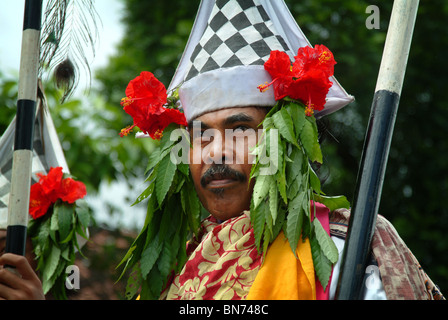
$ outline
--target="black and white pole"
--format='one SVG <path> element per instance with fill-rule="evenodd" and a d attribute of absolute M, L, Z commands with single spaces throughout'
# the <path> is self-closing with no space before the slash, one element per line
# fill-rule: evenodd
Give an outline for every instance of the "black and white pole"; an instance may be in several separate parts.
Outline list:
<path fill-rule="evenodd" d="M 14 146 L 10 196 L 8 210 L 8 221 L 6 245 L 5 252 L 24 255 L 25 251 L 29 205 L 33 150 L 33 136 L 37 94 L 40 45 L 40 36 L 42 5 L 42 0 L 25 0 L 25 6 L 20 65 L 15 137 Z"/>
<path fill-rule="evenodd" d="M 343 300 L 359 300 L 365 274 L 366 265 L 370 252 L 370 247 L 379 206 L 388 156 L 406 68 L 409 52 L 419 1 L 415 0 L 395 0 L 394 2 L 378 77 L 370 114 L 357 181 L 355 193 L 349 225 L 349 229 L 342 259 L 341 270 L 336 293 L 336 299 Z"/>

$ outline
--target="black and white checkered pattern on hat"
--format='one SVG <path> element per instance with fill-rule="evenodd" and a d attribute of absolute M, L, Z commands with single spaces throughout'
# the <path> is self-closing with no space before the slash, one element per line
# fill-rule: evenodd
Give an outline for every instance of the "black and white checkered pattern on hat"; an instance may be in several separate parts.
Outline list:
<path fill-rule="evenodd" d="M 274 26 L 265 10 L 258 0 L 216 0 L 215 4 L 209 19 L 208 24 L 199 42 L 191 56 L 191 64 L 185 80 L 186 81 L 201 73 L 222 68 L 228 68 L 236 66 L 263 65 L 268 58 L 272 50 L 279 50 L 288 52 L 289 48 L 283 38 L 276 33 Z"/>

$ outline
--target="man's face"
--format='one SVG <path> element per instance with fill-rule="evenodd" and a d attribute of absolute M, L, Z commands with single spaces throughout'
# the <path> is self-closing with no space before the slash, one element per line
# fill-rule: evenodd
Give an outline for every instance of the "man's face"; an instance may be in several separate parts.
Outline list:
<path fill-rule="evenodd" d="M 249 182 L 252 161 L 251 150 L 257 144 L 259 125 L 264 119 L 266 114 L 266 109 L 254 107 L 242 107 L 225 109 L 208 113 L 197 118 L 189 127 L 192 145 L 189 156 L 190 164 L 189 166 L 197 193 L 204 207 L 218 220 L 225 220 L 239 215 L 245 210 L 249 210 L 254 181 Z"/>

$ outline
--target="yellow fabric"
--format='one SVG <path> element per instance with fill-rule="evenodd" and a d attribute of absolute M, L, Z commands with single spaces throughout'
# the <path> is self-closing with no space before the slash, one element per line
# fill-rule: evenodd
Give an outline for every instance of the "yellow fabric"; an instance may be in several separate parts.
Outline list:
<path fill-rule="evenodd" d="M 315 273 L 313 264 L 310 244 L 308 238 L 304 242 L 300 239 L 296 252 L 298 259 L 296 258 L 291 250 L 289 243 L 281 232 L 276 239 L 271 245 L 268 250 L 264 261 L 247 296 L 247 300 L 316 300 L 316 294 Z"/>

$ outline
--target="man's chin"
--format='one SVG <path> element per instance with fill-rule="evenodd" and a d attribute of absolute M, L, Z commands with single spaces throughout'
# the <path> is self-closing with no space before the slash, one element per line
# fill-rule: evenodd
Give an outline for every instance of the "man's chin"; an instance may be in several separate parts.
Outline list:
<path fill-rule="evenodd" d="M 246 197 L 240 188 L 215 188 L 207 190 L 208 195 L 203 203 L 205 208 L 218 220 L 227 220 L 238 216 L 246 210 L 249 210 L 250 204 L 250 197 L 248 198 Z"/>
<path fill-rule="evenodd" d="M 221 198 L 225 197 L 224 196 L 224 193 L 226 188 L 211 188 L 213 189 L 209 189 L 212 193 Z"/>

